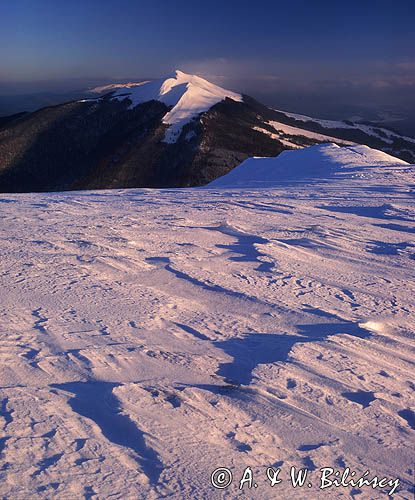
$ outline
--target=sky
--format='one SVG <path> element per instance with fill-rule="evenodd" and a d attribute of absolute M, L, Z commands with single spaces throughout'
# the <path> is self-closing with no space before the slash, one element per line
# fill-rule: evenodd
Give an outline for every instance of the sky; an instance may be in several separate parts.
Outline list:
<path fill-rule="evenodd" d="M 415 2 L 403 0 L 388 1 L 378 0 L 343 1 L 263 0 L 204 0 L 0 0 L 0 96 L 36 92 L 68 91 L 106 82 L 160 77 L 177 68 L 203 76 L 219 84 L 251 95 L 268 104 L 291 106 L 294 111 L 306 111 L 314 107 L 321 115 L 333 113 L 352 113 L 364 108 L 381 109 L 390 114 L 401 113 L 407 108 L 415 109 Z"/>

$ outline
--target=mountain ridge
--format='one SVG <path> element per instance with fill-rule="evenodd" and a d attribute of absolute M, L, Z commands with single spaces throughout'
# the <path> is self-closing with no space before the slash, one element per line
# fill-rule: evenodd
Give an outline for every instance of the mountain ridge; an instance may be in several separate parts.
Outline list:
<path fill-rule="evenodd" d="M 48 107 L 5 121 L 0 131 L 0 191 L 56 191 L 61 190 L 142 187 L 183 187 L 204 185 L 227 173 L 246 159 L 253 156 L 275 156 L 287 149 L 296 149 L 320 143 L 333 142 L 339 145 L 363 144 L 386 152 L 411 163 L 415 163 L 415 140 L 378 127 L 347 122 L 326 121 L 272 109 L 245 95 L 224 89 L 198 76 L 177 71 L 165 78 L 148 82 L 129 82 L 126 86 L 104 87 L 92 89 L 88 98 Z"/>

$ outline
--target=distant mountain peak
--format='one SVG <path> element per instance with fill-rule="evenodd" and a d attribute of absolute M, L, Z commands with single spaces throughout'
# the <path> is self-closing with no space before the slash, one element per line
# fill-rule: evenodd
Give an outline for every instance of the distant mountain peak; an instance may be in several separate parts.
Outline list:
<path fill-rule="evenodd" d="M 229 98 L 235 101 L 242 101 L 242 96 L 235 92 L 227 90 L 196 75 L 189 74 L 177 69 L 172 73 L 163 78 L 150 81 L 133 83 L 107 85 L 93 89 L 92 92 L 99 93 L 114 91 L 113 98 L 124 99 L 128 97 L 132 101 L 131 108 L 151 100 L 159 101 L 172 108 L 163 118 L 163 123 L 169 126 L 164 137 L 164 142 L 173 143 L 177 140 L 184 126 L 196 117 L 224 99 Z"/>

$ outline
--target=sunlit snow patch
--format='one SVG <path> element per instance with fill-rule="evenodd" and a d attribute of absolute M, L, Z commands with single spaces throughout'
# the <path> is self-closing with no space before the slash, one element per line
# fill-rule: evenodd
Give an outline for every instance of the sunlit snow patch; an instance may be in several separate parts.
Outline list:
<path fill-rule="evenodd" d="M 380 333 L 384 331 L 385 330 L 385 326 L 383 323 L 375 321 L 368 321 L 363 323 L 359 323 L 360 327 L 373 332 Z"/>

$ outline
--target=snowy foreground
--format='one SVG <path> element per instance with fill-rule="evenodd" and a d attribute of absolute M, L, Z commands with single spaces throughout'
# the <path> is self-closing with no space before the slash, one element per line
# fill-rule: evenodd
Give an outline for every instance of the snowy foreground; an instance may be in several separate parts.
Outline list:
<path fill-rule="evenodd" d="M 411 498 L 414 433 L 413 395 L 415 264 L 415 182 L 412 166 L 401 165 L 369 167 L 303 183 L 286 183 L 275 189 L 240 189 L 136 190 L 0 196 L 1 246 L 0 497 L 17 499 L 40 498 L 128 499 L 169 497 L 176 498 L 387 498 L 392 483 L 382 488 L 342 486 L 320 490 L 321 467 L 355 471 L 357 479 L 369 469 L 367 477 L 401 481 L 393 498 Z M 233 483 L 222 491 L 211 486 L 211 473 L 220 466 L 233 472 Z M 293 488 L 289 480 L 291 466 L 310 470 L 305 486 Z M 245 468 L 251 467 L 257 487 L 238 489 Z M 266 467 L 280 468 L 281 483 L 271 487 Z"/>

